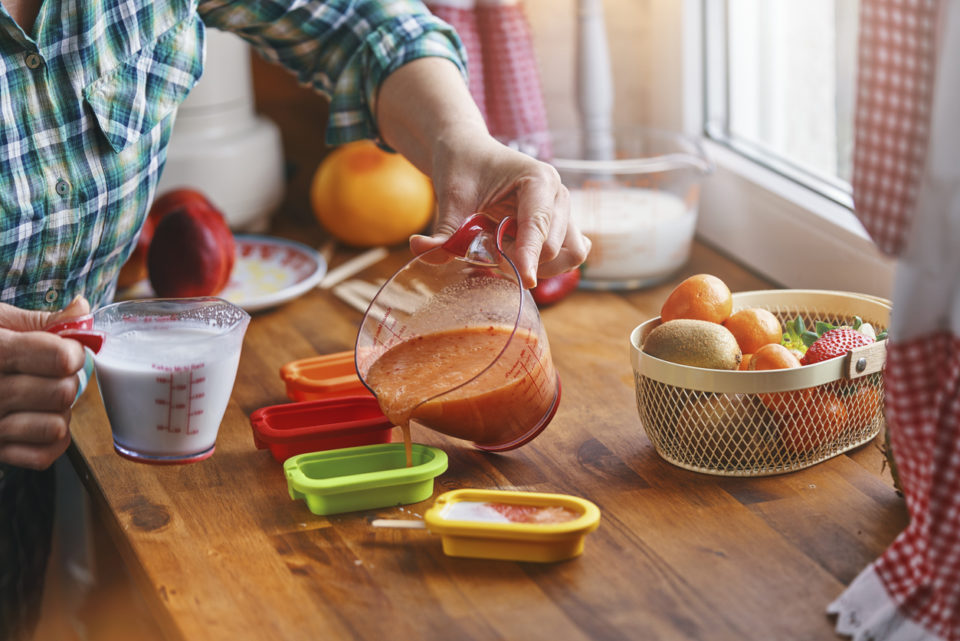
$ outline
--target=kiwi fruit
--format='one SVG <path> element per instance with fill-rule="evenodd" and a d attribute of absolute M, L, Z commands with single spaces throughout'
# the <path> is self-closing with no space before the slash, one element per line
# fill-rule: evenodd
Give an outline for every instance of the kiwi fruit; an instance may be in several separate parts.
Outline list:
<path fill-rule="evenodd" d="M 735 337 L 727 328 L 720 324 L 707 321 L 690 319 L 675 319 L 660 324 L 647 335 L 642 347 L 643 351 L 653 357 L 683 365 L 710 369 L 737 370 L 742 359 L 742 353 Z"/>

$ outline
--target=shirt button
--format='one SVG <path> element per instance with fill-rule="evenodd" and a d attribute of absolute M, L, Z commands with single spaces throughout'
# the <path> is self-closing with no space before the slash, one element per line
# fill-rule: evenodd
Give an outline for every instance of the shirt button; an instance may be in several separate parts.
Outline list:
<path fill-rule="evenodd" d="M 69 193 L 70 189 L 70 184 L 66 180 L 62 179 L 58 179 L 55 188 L 57 195 L 64 196 Z"/>
<path fill-rule="evenodd" d="M 36 69 L 40 66 L 42 61 L 39 55 L 31 53 L 26 56 L 25 61 L 26 65 L 31 69 Z"/>
<path fill-rule="evenodd" d="M 44 298 L 47 303 L 52 304 L 58 300 L 59 294 L 57 290 L 50 288 L 45 294 Z"/>

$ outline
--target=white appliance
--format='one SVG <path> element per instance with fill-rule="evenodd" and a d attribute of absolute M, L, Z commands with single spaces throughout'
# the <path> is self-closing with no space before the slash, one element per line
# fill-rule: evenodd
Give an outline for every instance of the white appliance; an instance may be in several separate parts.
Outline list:
<path fill-rule="evenodd" d="M 158 187 L 158 195 L 175 188 L 188 187 L 202 192 L 223 212 L 229 226 L 236 231 L 259 232 L 266 230 L 284 195 L 284 164 L 280 132 L 272 121 L 255 113 L 254 105 L 249 45 L 233 34 L 208 28 L 204 73 L 180 108 L 174 127 L 165 168 Z"/>

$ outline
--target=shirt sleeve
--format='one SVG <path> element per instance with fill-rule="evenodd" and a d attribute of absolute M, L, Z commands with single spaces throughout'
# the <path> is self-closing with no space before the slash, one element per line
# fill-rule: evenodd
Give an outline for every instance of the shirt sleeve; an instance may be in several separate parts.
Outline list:
<path fill-rule="evenodd" d="M 362 138 L 380 139 L 375 118 L 377 91 L 386 77 L 402 65 L 421 57 L 434 56 L 449 59 L 466 79 L 466 50 L 452 27 L 431 14 L 421 2 L 413 0 L 199 0 L 198 11 L 207 26 L 233 32 L 250 42 L 263 57 L 292 71 L 302 85 L 309 86 L 330 99 L 330 111 L 325 138 L 330 146 Z"/>

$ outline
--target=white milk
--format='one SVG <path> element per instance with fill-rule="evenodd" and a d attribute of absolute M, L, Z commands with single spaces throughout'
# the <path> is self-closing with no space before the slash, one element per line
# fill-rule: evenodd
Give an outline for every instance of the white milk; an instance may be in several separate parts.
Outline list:
<path fill-rule="evenodd" d="M 189 457 L 206 452 L 214 446 L 220 423 L 231 394 L 239 362 L 241 341 L 230 338 L 215 338 L 224 332 L 207 326 L 176 325 L 168 327 L 154 326 L 145 331 L 141 328 L 108 335 L 103 347 L 95 357 L 96 372 L 101 395 L 108 415 L 116 446 L 132 456 L 157 457 Z"/>
<path fill-rule="evenodd" d="M 584 267 L 583 276 L 586 281 L 604 281 L 619 282 L 629 286 L 636 286 L 666 277 L 685 263 L 688 257 L 696 223 L 696 208 L 689 208 L 680 197 L 663 191 L 639 188 L 600 189 L 570 189 L 570 202 L 571 216 L 579 228 L 592 242 L 592 249 Z"/>

